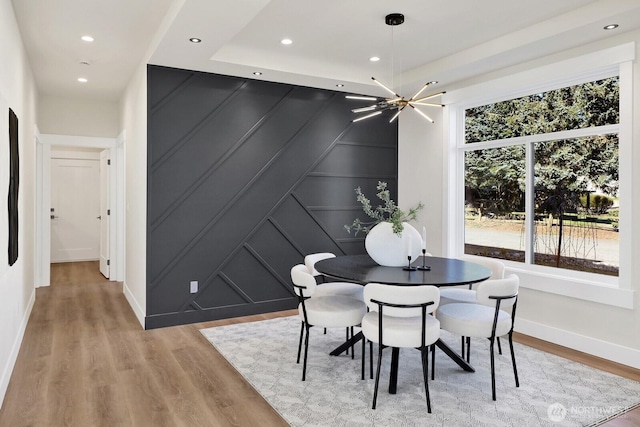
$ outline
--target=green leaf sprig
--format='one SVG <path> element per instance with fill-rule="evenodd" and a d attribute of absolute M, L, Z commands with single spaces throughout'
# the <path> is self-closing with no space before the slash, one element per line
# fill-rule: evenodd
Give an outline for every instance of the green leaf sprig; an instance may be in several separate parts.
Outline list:
<path fill-rule="evenodd" d="M 377 192 L 376 196 L 383 202 L 379 206 L 373 207 L 370 200 L 363 194 L 360 186 L 355 189 L 356 195 L 356 199 L 362 206 L 363 212 L 373 220 L 364 222 L 357 217 L 351 225 L 345 225 L 344 227 L 349 234 L 353 230 L 355 236 L 360 232 L 368 233 L 376 224 L 383 222 L 390 222 L 394 233 L 400 235 L 403 230 L 403 222 L 407 222 L 416 220 L 417 214 L 424 206 L 421 201 L 416 207 L 412 208 L 406 213 L 396 205 L 396 203 L 391 199 L 389 190 L 386 182 L 379 181 L 376 188 Z"/>

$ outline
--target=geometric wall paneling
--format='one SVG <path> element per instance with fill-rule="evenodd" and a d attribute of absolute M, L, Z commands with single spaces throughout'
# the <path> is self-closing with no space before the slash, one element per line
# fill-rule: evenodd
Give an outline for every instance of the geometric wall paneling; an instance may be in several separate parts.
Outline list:
<path fill-rule="evenodd" d="M 395 177 L 396 166 L 392 164 L 382 161 L 395 156 L 395 147 L 379 147 L 339 144 L 323 160 L 315 170 L 315 174 L 319 174 L 323 176 L 338 176 L 348 170 L 351 176 L 364 178 L 385 176 L 391 179 Z"/>
<path fill-rule="evenodd" d="M 295 240 L 278 224 L 271 218 L 262 224 L 250 238 L 247 244 L 255 254 L 275 271 L 288 273 L 291 267 L 300 262 L 301 253 L 305 253 L 305 248 L 302 248 L 298 245 L 305 243 L 305 240 Z M 289 285 L 289 278 L 287 273 L 282 279 Z"/>
<path fill-rule="evenodd" d="M 364 123 L 351 123 L 353 104 L 338 92 L 148 65 L 148 127 L 147 310 L 146 327 L 150 328 L 293 308 L 298 304 L 291 288 L 289 270 L 309 252 L 329 251 L 339 254 L 364 252 L 363 235 L 355 239 L 341 228 L 359 214 L 353 189 L 358 186 L 374 189 L 378 180 L 387 180 L 394 192 L 397 179 L 397 126 L 382 118 Z M 199 282 L 199 293 L 189 293 L 189 283 L 192 279 Z"/>
<path fill-rule="evenodd" d="M 314 213 L 310 211 L 308 207 L 301 204 L 299 198 L 293 193 L 279 208 L 273 215 L 273 219 L 277 225 L 290 240 L 297 245 L 297 248 L 302 256 L 308 253 L 321 252 L 332 252 L 338 255 L 344 254 L 342 249 L 327 230 L 323 223 L 318 220 Z"/>
<path fill-rule="evenodd" d="M 207 186 L 219 184 L 214 181 L 219 174 L 242 173 L 239 167 L 250 168 L 252 164 L 240 164 L 238 159 L 246 157 L 245 151 L 259 150 L 262 142 L 254 124 L 264 117 L 282 98 L 286 92 L 280 90 L 261 97 L 255 103 L 245 97 L 237 96 L 222 108 L 218 108 L 200 127 L 189 133 L 176 143 L 161 160 L 151 165 L 152 172 L 155 176 L 153 185 L 158 185 L 163 190 L 156 194 L 151 207 L 155 215 L 151 218 L 154 223 L 164 215 L 169 214 L 194 192 L 206 192 Z M 163 123 L 170 122 L 171 118 L 159 117 L 157 120 Z M 241 188 L 242 181 L 234 182 L 237 188 Z M 246 108 L 249 103 L 253 104 L 250 110 Z M 260 164 L 253 167 L 259 170 Z M 181 179 L 174 179 L 177 174 Z M 232 178 L 240 179 L 243 175 Z M 242 110 L 242 114 L 236 113 Z"/>
<path fill-rule="evenodd" d="M 237 253 L 224 267 L 222 273 L 225 278 L 247 294 L 253 303 L 259 303 L 274 300 L 291 298 L 291 291 L 289 290 L 288 281 L 284 282 L 279 281 L 276 272 L 260 262 L 259 258 L 257 258 L 245 248 Z M 256 286 L 242 286 L 252 282 Z M 288 279 L 286 276 L 281 279 Z"/>
<path fill-rule="evenodd" d="M 235 289 L 221 277 L 217 277 L 201 291 L 195 301 L 200 308 L 205 309 L 210 309 L 218 307 L 243 305 L 250 302 L 243 294 Z"/>

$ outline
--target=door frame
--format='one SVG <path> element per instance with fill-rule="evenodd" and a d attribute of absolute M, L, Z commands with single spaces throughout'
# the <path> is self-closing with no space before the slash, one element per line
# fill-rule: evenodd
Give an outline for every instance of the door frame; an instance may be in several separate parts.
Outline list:
<path fill-rule="evenodd" d="M 111 153 L 107 148 L 99 152 L 99 178 L 100 182 L 99 187 L 99 232 L 100 236 L 99 243 L 99 268 L 101 273 L 107 278 L 111 278 L 110 269 L 110 238 L 109 240 L 111 222 L 109 197 L 110 167 L 110 159 Z M 102 221 L 103 218 L 108 220 Z"/>
<path fill-rule="evenodd" d="M 51 162 L 51 146 L 58 146 L 110 149 L 111 169 L 109 181 L 109 205 L 111 209 L 109 239 L 110 281 L 124 281 L 124 151 L 125 133 L 123 132 L 116 138 L 108 138 L 46 134 L 41 134 L 36 130 L 36 237 L 35 248 L 36 252 L 35 281 L 35 287 L 50 286 L 50 241 L 51 237 L 50 218 L 51 190 L 50 184 Z"/>

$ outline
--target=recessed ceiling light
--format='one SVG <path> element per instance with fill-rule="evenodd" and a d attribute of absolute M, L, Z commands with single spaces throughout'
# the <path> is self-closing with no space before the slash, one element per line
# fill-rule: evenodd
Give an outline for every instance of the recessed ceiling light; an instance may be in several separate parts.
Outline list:
<path fill-rule="evenodd" d="M 200 43 L 203 41 L 199 38 L 193 37 L 189 39 L 190 42 L 195 43 Z"/>
<path fill-rule="evenodd" d="M 610 24 L 603 27 L 604 30 L 612 30 L 617 28 L 620 26 L 617 24 Z"/>
<path fill-rule="evenodd" d="M 281 44 L 285 45 L 289 45 L 293 43 L 294 42 L 290 39 L 286 38 L 281 40 Z"/>
<path fill-rule="evenodd" d="M 340 88 L 344 87 L 344 84 L 336 84 L 336 87 Z"/>
<path fill-rule="evenodd" d="M 375 62 L 380 61 L 380 58 L 376 56 L 372 56 L 374 57 L 370 57 L 369 59 L 371 62 Z"/>
<path fill-rule="evenodd" d="M 262 72 L 257 71 L 252 73 L 255 74 L 253 75 L 259 76 L 263 74 Z"/>
<path fill-rule="evenodd" d="M 95 39 L 91 36 L 87 35 L 81 37 L 82 40 L 88 42 L 93 42 L 94 40 Z"/>
<path fill-rule="evenodd" d="M 77 79 L 78 82 L 85 83 L 89 81 L 85 78 L 81 77 Z"/>

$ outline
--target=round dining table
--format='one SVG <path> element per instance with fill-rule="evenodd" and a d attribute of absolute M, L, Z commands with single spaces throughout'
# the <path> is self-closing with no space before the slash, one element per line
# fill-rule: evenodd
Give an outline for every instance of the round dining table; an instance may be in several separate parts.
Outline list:
<path fill-rule="evenodd" d="M 408 286 L 430 285 L 439 286 L 448 286 L 467 285 L 486 280 L 490 277 L 491 271 L 485 266 L 471 262 L 452 258 L 445 258 L 430 256 L 420 257 L 411 265 L 416 270 L 407 270 L 400 267 L 392 267 L 380 266 L 367 255 L 348 255 L 326 259 L 315 263 L 315 269 L 324 275 L 344 281 L 348 281 L 362 284 L 373 283 Z"/>
<path fill-rule="evenodd" d="M 448 286 L 468 285 L 486 280 L 491 276 L 491 272 L 487 267 L 468 261 L 457 259 L 428 256 L 420 257 L 412 263 L 411 268 L 380 266 L 367 255 L 345 255 L 320 261 L 315 264 L 315 269 L 327 277 L 366 285 L 368 283 L 380 283 L 395 286 L 419 286 L 430 285 L 439 287 Z M 434 344 L 463 369 L 468 372 L 475 372 L 474 368 L 460 355 L 440 339 Z M 399 356 L 399 349 L 393 348 L 392 353 L 389 389 L 389 393 L 395 394 L 397 387 L 397 376 Z M 364 337 L 360 332 L 332 351 L 330 355 L 339 355 Z"/>

